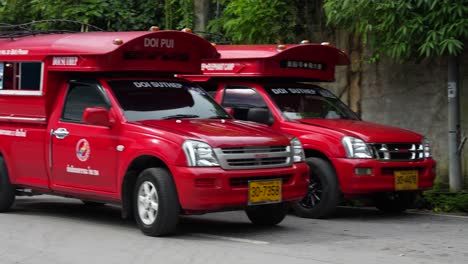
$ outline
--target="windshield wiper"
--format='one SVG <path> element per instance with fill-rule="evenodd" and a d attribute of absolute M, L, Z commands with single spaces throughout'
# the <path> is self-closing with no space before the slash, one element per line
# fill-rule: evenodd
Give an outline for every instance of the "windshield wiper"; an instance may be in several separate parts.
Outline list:
<path fill-rule="evenodd" d="M 217 115 L 219 116 L 211 116 L 207 118 L 209 119 L 231 119 L 231 117 L 229 116 L 221 116 Z"/>
<path fill-rule="evenodd" d="M 198 115 L 182 114 L 178 114 L 176 115 L 172 115 L 161 118 L 161 120 L 174 119 L 191 118 L 195 118 L 199 117 Z"/>

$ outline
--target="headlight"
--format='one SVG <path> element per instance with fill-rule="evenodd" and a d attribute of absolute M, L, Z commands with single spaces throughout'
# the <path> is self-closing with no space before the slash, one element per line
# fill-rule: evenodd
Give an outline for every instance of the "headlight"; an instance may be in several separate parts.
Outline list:
<path fill-rule="evenodd" d="M 346 156 L 349 158 L 372 158 L 372 154 L 369 147 L 368 146 L 364 141 L 358 138 L 347 136 L 346 136 L 342 138 L 342 143 L 344 147 L 346 152 Z"/>
<path fill-rule="evenodd" d="M 210 145 L 203 142 L 191 140 L 186 140 L 183 144 L 183 149 L 185 153 L 187 160 L 188 166 L 192 167 L 197 166 L 219 166 L 219 163 Z"/>
<path fill-rule="evenodd" d="M 424 155 L 425 158 L 428 158 L 432 156 L 431 153 L 430 142 L 427 138 L 423 138 L 422 143 Z"/>
<path fill-rule="evenodd" d="M 290 143 L 291 145 L 293 156 L 293 162 L 297 163 L 298 162 L 302 162 L 305 160 L 305 156 L 303 148 L 301 143 L 299 139 L 297 138 L 293 138 Z"/>

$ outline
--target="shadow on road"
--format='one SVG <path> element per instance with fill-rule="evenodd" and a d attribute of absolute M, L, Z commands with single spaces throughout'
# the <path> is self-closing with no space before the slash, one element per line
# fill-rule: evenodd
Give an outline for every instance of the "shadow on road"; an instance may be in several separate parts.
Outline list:
<path fill-rule="evenodd" d="M 339 207 L 336 214 L 333 218 L 321 220 L 300 218 L 293 215 L 288 215 L 286 221 L 277 226 L 258 226 L 251 224 L 242 211 L 226 213 L 213 214 L 209 214 L 202 216 L 181 216 L 177 236 L 183 236 L 198 233 L 205 233 L 222 236 L 227 236 L 234 235 L 243 237 L 274 233 L 278 235 L 289 232 L 301 232 L 301 228 L 305 225 L 310 228 L 314 225 L 322 224 L 327 222 L 334 223 L 349 221 L 381 222 L 422 217 L 421 215 L 407 214 L 398 214 L 394 215 L 385 213 L 372 208 Z M 120 208 L 114 205 L 96 206 L 91 206 L 83 204 L 79 200 L 50 197 L 31 198 L 19 197 L 11 213 L 9 214 L 61 218 L 65 221 L 71 220 L 109 226 L 115 226 L 138 229 L 133 221 L 123 220 L 120 215 Z"/>

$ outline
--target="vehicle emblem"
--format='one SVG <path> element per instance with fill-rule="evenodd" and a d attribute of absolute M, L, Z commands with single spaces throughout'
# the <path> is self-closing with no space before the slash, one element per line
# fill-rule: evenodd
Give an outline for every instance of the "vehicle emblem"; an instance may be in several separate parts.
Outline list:
<path fill-rule="evenodd" d="M 83 162 L 87 160 L 88 160 L 91 150 L 90 152 L 90 147 L 89 142 L 85 139 L 83 138 L 78 141 L 76 145 L 76 155 L 79 160 Z"/>
<path fill-rule="evenodd" d="M 266 158 L 270 156 L 267 154 L 255 154 L 254 157 L 257 158 Z"/>

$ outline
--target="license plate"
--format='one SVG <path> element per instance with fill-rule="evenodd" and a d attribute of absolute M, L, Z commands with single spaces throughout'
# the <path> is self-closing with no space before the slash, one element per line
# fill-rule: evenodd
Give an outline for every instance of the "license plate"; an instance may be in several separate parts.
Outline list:
<path fill-rule="evenodd" d="M 407 171 L 396 171 L 394 172 L 395 184 L 395 189 L 396 191 L 405 190 L 413 190 L 418 189 L 418 171 L 416 170 L 409 170 Z"/>
<path fill-rule="evenodd" d="M 248 196 L 248 201 L 249 205 L 258 204 L 273 203 L 277 203 L 281 202 L 282 198 L 282 180 L 266 180 L 264 181 L 249 181 Z"/>

